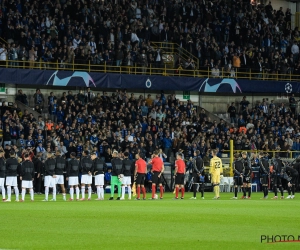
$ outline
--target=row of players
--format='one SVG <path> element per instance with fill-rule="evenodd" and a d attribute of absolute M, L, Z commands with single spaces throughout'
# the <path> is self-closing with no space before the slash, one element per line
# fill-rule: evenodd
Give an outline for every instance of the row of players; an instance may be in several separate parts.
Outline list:
<path fill-rule="evenodd" d="M 56 152 L 56 156 L 48 154 L 44 166 L 44 175 L 45 197 L 44 201 L 48 201 L 49 188 L 53 188 L 53 196 L 52 201 L 56 201 L 56 185 L 60 184 L 64 200 L 66 200 L 63 171 L 67 170 L 67 180 L 70 187 L 70 201 L 74 200 L 74 189 L 76 192 L 76 200 L 85 200 L 85 192 L 86 184 L 88 187 L 88 200 L 91 200 L 91 190 L 92 178 L 94 175 L 97 192 L 98 200 L 104 200 L 104 173 L 107 168 L 106 164 L 103 159 L 97 157 L 96 152 L 89 155 L 88 151 L 85 151 L 80 161 L 76 157 L 75 153 L 71 154 L 71 158 L 69 162 L 60 156 L 60 152 Z M 134 169 L 134 174 L 137 190 L 137 200 L 143 192 L 143 199 L 146 199 L 146 191 L 144 185 L 147 168 L 147 164 L 143 159 L 141 155 L 137 154 L 135 163 L 128 159 L 128 155 L 125 151 L 123 159 L 120 158 L 118 152 L 114 150 L 112 162 L 111 195 L 110 200 L 113 199 L 114 191 L 114 187 L 118 186 L 118 200 L 125 200 L 125 187 L 127 187 L 128 193 L 128 198 L 131 199 L 131 181 L 132 169 Z M 33 181 L 35 170 L 29 154 L 25 154 L 24 160 L 20 165 L 15 155 L 15 151 L 10 151 L 10 158 L 5 161 L 3 156 L 4 152 L 0 152 L 0 186 L 2 189 L 3 200 L 7 202 L 11 202 L 11 187 L 15 187 L 16 201 L 19 201 L 19 191 L 17 185 L 17 175 L 20 175 L 20 180 L 22 180 L 22 202 L 25 198 L 26 189 L 29 189 L 32 201 L 33 199 Z M 262 151 L 259 155 L 259 162 L 261 181 L 264 194 L 264 199 L 268 199 L 268 184 L 270 177 L 273 182 L 273 188 L 275 195 L 273 199 L 278 199 L 277 194 L 277 186 L 280 190 L 281 194 L 281 198 L 284 198 L 281 179 L 284 178 L 288 181 L 288 190 L 289 194 L 288 199 L 294 198 L 296 180 L 298 179 L 298 172 L 293 168 L 289 166 L 285 166 L 279 157 L 272 158 L 272 167 Z M 235 195 L 232 199 L 237 199 L 238 186 L 241 186 L 243 191 L 243 198 L 251 198 L 251 181 L 252 171 L 251 164 L 246 152 L 242 152 L 241 158 L 239 154 L 235 154 L 234 168 L 234 183 Z M 160 193 L 160 199 L 163 199 L 163 189 L 161 177 L 164 171 L 164 163 L 158 155 L 160 153 L 156 151 L 148 164 L 152 164 L 152 195 L 151 199 L 156 199 L 156 186 L 159 185 Z M 190 199 L 196 199 L 196 194 L 199 183 L 202 197 L 204 199 L 204 166 L 202 158 L 200 156 L 200 152 L 196 151 L 194 155 L 193 164 L 193 190 L 194 196 Z M 175 164 L 175 171 L 174 175 L 175 183 L 175 199 L 178 199 L 179 190 L 181 189 L 181 199 L 183 199 L 185 191 L 184 186 L 186 167 L 182 154 L 178 152 Z M 213 157 L 210 162 L 210 172 L 215 194 L 214 199 L 219 199 L 219 186 L 221 175 L 223 171 L 221 159 L 216 156 L 216 153 L 213 149 L 212 154 Z M 81 188 L 82 198 L 80 199 L 79 181 L 78 177 L 81 172 Z M 8 199 L 5 199 L 5 190 L 4 186 L 6 176 L 6 183 Z"/>
<path fill-rule="evenodd" d="M 78 160 L 75 153 L 71 153 L 71 158 L 68 162 L 61 156 L 60 152 L 56 152 L 56 155 L 51 154 L 47 154 L 47 158 L 44 163 L 44 175 L 45 197 L 44 201 L 48 201 L 49 192 L 49 188 L 53 188 L 53 197 L 50 201 L 56 201 L 56 185 L 60 185 L 63 196 L 63 200 L 66 200 L 66 193 L 64 183 L 64 178 L 63 174 L 66 169 L 67 180 L 70 187 L 70 201 L 74 200 L 74 190 L 76 193 L 76 200 L 81 200 L 85 200 L 85 192 L 86 184 L 88 187 L 88 200 L 90 200 L 92 191 L 91 186 L 93 176 L 95 179 L 95 185 L 97 189 L 97 200 L 104 200 L 104 176 L 107 166 L 103 159 L 98 157 L 95 151 L 89 155 L 89 151 L 84 151 L 81 160 Z M 14 188 L 16 196 L 16 201 L 19 201 L 19 192 L 17 182 L 17 176 L 19 175 L 22 182 L 22 197 L 20 201 L 24 201 L 25 197 L 26 189 L 29 189 L 31 200 L 34 201 L 33 184 L 35 170 L 29 154 L 25 153 L 23 161 L 19 164 L 18 160 L 15 156 L 15 152 L 12 150 L 9 157 L 6 161 L 3 156 L 4 152 L 0 152 L 0 186 L 2 190 L 3 201 L 7 202 L 11 202 L 11 188 Z M 136 161 L 129 160 L 127 151 L 123 154 L 125 158 L 121 159 L 118 152 L 114 150 L 111 162 L 112 167 L 111 186 L 111 195 L 110 200 L 113 200 L 114 192 L 114 187 L 118 186 L 118 196 L 117 200 L 121 200 L 125 199 L 125 189 L 127 186 L 128 192 L 128 198 L 131 199 L 131 181 L 132 169 L 134 169 L 134 173 L 137 190 L 137 199 L 140 199 L 140 192 L 142 191 L 144 200 L 146 197 L 146 191 L 144 186 L 145 178 L 147 171 L 147 164 L 139 154 L 136 155 Z M 158 156 L 159 152 L 157 151 L 149 162 L 152 166 L 152 198 L 156 199 L 156 186 L 158 183 L 160 190 L 160 198 L 163 199 L 163 189 L 161 177 L 164 171 L 164 165 L 162 159 Z M 182 178 L 184 182 L 185 166 L 184 160 L 176 161 L 181 166 L 178 173 L 182 172 Z M 81 174 L 81 189 L 82 197 L 80 199 L 79 180 L 78 175 Z M 6 184 L 7 194 L 7 200 L 4 186 Z M 180 154 L 177 158 L 182 157 Z"/>
<path fill-rule="evenodd" d="M 297 170 L 292 167 L 292 164 L 286 164 L 280 159 L 277 153 L 274 158 L 272 158 L 270 162 L 267 154 L 261 151 L 258 155 L 258 164 L 260 176 L 260 181 L 262 185 L 262 190 L 264 195 L 262 199 L 268 199 L 269 185 L 271 181 L 273 184 L 274 197 L 271 199 L 278 199 L 278 188 L 281 194 L 281 199 L 284 199 L 284 196 L 282 182 L 283 179 L 287 181 L 288 185 L 288 194 L 287 199 L 295 199 L 295 186 L 297 183 L 299 175 Z M 234 155 L 235 159 L 233 164 L 234 174 L 234 190 L 235 196 L 231 199 L 237 199 L 238 188 L 241 187 L 243 194 L 242 199 L 251 199 L 252 170 L 251 163 L 249 158 L 247 152 L 242 152 L 240 156 L 239 152 Z"/>
<path fill-rule="evenodd" d="M 64 200 L 66 200 L 66 195 L 63 172 L 66 170 L 68 184 L 70 188 L 70 201 L 74 201 L 74 190 L 76 193 L 76 200 L 80 200 L 85 200 L 85 192 L 86 184 L 88 187 L 88 200 L 91 200 L 91 191 L 92 177 L 95 177 L 95 185 L 97 189 L 97 200 L 104 200 L 104 174 L 107 168 L 106 164 L 102 158 L 98 158 L 94 151 L 90 156 L 88 151 L 84 151 L 80 162 L 76 157 L 75 153 L 71 153 L 71 159 L 67 162 L 60 154 L 60 152 L 56 152 L 56 156 L 48 153 L 44 166 L 44 175 L 45 197 L 44 201 L 48 201 L 49 192 L 49 188 L 53 188 L 53 197 L 51 201 L 56 201 L 56 185 L 60 185 Z M 125 189 L 127 186 L 128 194 L 128 199 L 131 199 L 131 181 L 132 169 L 134 169 L 134 180 L 136 185 L 137 199 L 139 201 L 141 192 L 146 200 L 145 178 L 147 171 L 147 164 L 141 155 L 137 154 L 135 162 L 128 159 L 128 154 L 126 151 L 122 160 L 118 152 L 114 150 L 111 162 L 112 167 L 111 186 L 111 193 L 110 200 L 113 200 L 115 185 L 118 189 L 118 196 L 117 200 L 121 200 L 125 199 Z M 29 189 L 32 201 L 34 200 L 33 185 L 35 170 L 29 154 L 25 153 L 23 162 L 19 164 L 14 151 L 10 151 L 10 158 L 5 161 L 3 156 L 4 152 L 0 152 L 0 186 L 2 190 L 3 199 L 6 203 L 11 201 L 11 187 L 15 187 L 16 201 L 19 201 L 19 192 L 17 184 L 17 176 L 19 175 L 22 182 L 22 196 L 21 201 L 24 201 L 25 197 L 26 189 Z M 164 171 L 164 164 L 157 151 L 153 155 L 152 159 L 148 162 L 152 167 L 152 195 L 150 199 L 156 199 L 156 189 L 158 184 L 160 192 L 160 199 L 163 199 L 163 194 L 162 175 Z M 181 199 L 183 199 L 185 191 L 184 184 L 186 170 L 186 166 L 181 153 L 178 153 L 175 165 L 175 171 L 174 175 L 175 183 L 175 199 L 178 199 L 179 188 L 181 190 Z M 196 199 L 196 186 L 203 174 L 204 169 L 202 160 L 199 151 L 197 151 L 193 162 L 194 186 L 194 195 L 191 199 Z M 212 164 L 216 169 L 213 174 L 215 173 L 215 198 L 219 198 L 219 190 L 218 185 L 220 177 L 220 170 L 222 171 L 222 161 L 216 156 L 216 152 L 213 152 Z M 79 180 L 79 172 L 81 175 L 81 188 L 82 198 L 80 199 Z M 7 192 L 7 199 L 5 199 L 5 190 L 4 183 L 6 184 Z"/>

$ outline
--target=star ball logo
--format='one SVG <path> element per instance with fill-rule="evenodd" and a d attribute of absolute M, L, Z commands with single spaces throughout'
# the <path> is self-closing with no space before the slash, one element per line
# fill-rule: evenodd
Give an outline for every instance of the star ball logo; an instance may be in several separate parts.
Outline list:
<path fill-rule="evenodd" d="M 291 93 L 292 91 L 292 87 L 291 83 L 287 83 L 285 86 L 285 89 L 286 93 Z"/>
<path fill-rule="evenodd" d="M 260 238 L 260 242 L 263 243 L 270 243 L 268 244 L 277 243 L 286 243 L 290 242 L 296 243 L 300 243 L 300 235 L 296 236 L 292 235 L 261 235 Z"/>

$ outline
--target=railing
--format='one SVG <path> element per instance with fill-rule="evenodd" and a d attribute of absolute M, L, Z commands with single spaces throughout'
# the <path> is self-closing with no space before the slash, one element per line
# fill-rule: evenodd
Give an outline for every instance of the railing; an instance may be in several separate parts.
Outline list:
<path fill-rule="evenodd" d="M 71 62 L 72 63 L 62 62 L 64 63 L 58 62 L 29 61 L 5 60 L 6 64 L 1 67 L 25 69 L 54 70 L 83 71 L 90 72 L 113 73 L 125 74 L 146 75 L 180 76 L 189 77 L 212 78 L 228 78 L 239 79 L 262 80 L 272 80 L 276 81 L 280 80 L 285 81 L 300 81 L 300 75 L 289 73 L 285 74 L 262 72 L 255 72 L 251 69 L 245 69 L 241 68 L 237 69 L 233 72 L 226 72 L 223 67 L 220 71 L 218 76 L 212 75 L 212 71 L 208 68 L 205 68 L 193 70 L 171 68 L 165 63 L 159 68 L 155 67 L 151 64 L 147 67 L 141 66 L 137 63 L 132 66 L 124 66 L 126 65 L 116 66 L 116 62 L 106 63 L 105 61 L 101 64 L 92 64 L 90 60 L 87 64 Z"/>
<path fill-rule="evenodd" d="M 17 103 L 18 108 L 19 108 L 23 111 L 27 110 L 29 112 L 27 113 L 32 113 L 35 119 L 36 119 L 37 121 L 39 116 L 43 116 L 44 119 L 45 117 L 45 115 L 43 111 L 42 114 L 39 113 L 32 108 L 26 105 L 19 101 L 15 101 L 16 105 Z"/>
<path fill-rule="evenodd" d="M 206 110 L 205 108 L 201 107 L 198 109 L 198 113 L 199 115 L 202 109 L 204 110 L 207 117 L 211 119 L 211 121 L 217 121 L 215 122 L 220 123 L 221 118 L 214 114 Z M 231 125 L 231 123 L 227 121 L 225 120 L 227 119 L 223 119 L 223 121 L 226 123 L 224 124 Z"/>
<path fill-rule="evenodd" d="M 260 152 L 268 153 L 270 156 L 275 157 L 275 154 L 278 153 L 280 154 L 278 155 L 283 155 L 285 156 L 281 158 L 285 158 L 292 159 L 296 157 L 294 156 L 300 155 L 300 151 L 294 151 L 290 150 L 286 151 L 270 150 L 237 150 L 234 149 L 233 151 L 236 152 L 242 152 L 253 153 L 258 154 Z M 230 153 L 230 150 L 225 150 L 221 152 L 224 153 Z"/>
<path fill-rule="evenodd" d="M 180 57 L 184 60 L 182 61 L 187 61 L 189 58 L 194 61 L 196 69 L 197 68 L 199 68 L 199 59 L 191 53 L 189 52 L 185 49 L 180 47 L 181 46 L 176 43 L 162 42 L 151 42 L 151 44 L 155 49 L 159 48 L 161 49 L 163 54 L 171 54 L 175 57 L 176 56 L 177 58 Z"/>
<path fill-rule="evenodd" d="M 6 44 L 8 44 L 8 42 L 1 37 L 0 36 L 0 40 Z"/>

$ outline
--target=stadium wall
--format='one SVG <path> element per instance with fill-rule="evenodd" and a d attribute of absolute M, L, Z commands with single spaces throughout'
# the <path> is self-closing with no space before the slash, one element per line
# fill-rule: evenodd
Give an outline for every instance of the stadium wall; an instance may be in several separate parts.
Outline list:
<path fill-rule="evenodd" d="M 116 91 L 114 89 L 126 89 L 137 97 L 141 95 L 147 96 L 148 93 L 152 94 L 152 98 L 162 90 L 164 90 L 166 94 L 175 93 L 177 98 L 182 101 L 189 99 L 194 103 L 214 113 L 222 112 L 226 112 L 228 105 L 232 102 L 239 103 L 242 96 L 246 95 L 253 106 L 264 97 L 277 102 L 287 102 L 287 95 L 290 93 L 299 93 L 300 87 L 300 82 L 295 81 L 291 82 L 284 81 L 270 81 L 239 79 L 226 78 L 228 79 L 213 78 L 185 77 L 150 76 L 142 75 L 133 75 L 111 74 L 80 72 L 41 70 L 13 69 L 0 69 L 1 81 L 5 83 L 7 88 L 6 93 L 0 95 L 0 99 L 10 102 L 13 101 L 18 89 L 23 89 L 23 92 L 28 95 L 29 103 L 36 88 L 40 88 L 46 97 L 52 90 L 57 97 L 62 96 L 62 90 L 71 90 L 76 91 L 88 87 L 92 87 L 95 92 L 101 92 L 104 90 L 108 92 Z"/>

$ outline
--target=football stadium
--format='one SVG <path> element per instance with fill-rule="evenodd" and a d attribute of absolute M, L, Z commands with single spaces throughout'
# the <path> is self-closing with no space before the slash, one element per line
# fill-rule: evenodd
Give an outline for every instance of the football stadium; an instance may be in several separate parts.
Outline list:
<path fill-rule="evenodd" d="M 300 249 L 299 189 L 300 157 L 300 49 L 300 1 L 260 0 L 87 0 L 0 0 L 0 196 L 0 249 L 235 249 Z"/>

